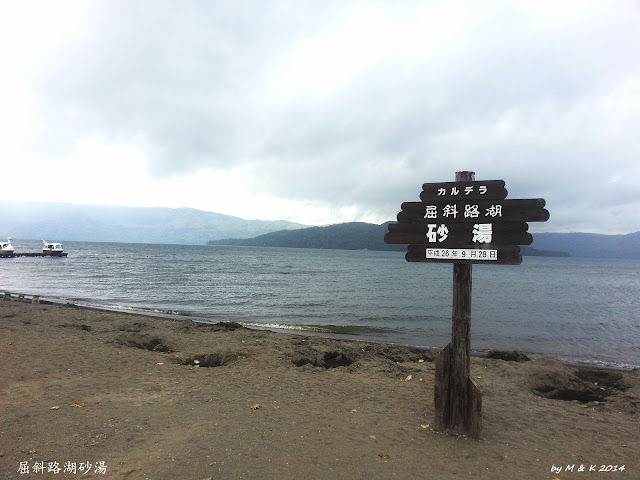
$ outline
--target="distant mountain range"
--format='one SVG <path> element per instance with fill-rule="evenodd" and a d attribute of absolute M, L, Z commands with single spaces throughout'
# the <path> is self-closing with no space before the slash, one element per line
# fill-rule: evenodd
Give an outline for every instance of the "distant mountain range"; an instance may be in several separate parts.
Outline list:
<path fill-rule="evenodd" d="M 586 233 L 545 233 L 533 234 L 534 241 L 531 246 L 537 249 L 549 249 L 566 251 L 570 253 L 572 257 L 591 258 L 632 259 L 640 259 L 640 231 L 628 234 L 620 235 L 610 235 Z"/>
<path fill-rule="evenodd" d="M 380 225 L 358 222 L 352 222 L 320 227 L 309 227 L 298 230 L 296 235 L 290 235 L 291 231 L 277 231 L 246 239 L 226 239 L 207 242 L 208 245 L 224 245 L 282 247 L 299 248 L 334 249 L 356 250 L 360 249 L 379 250 L 403 250 L 407 248 L 401 245 L 386 245 L 382 239 L 387 231 L 386 224 Z"/>
<path fill-rule="evenodd" d="M 16 239 L 46 239 L 50 241 L 92 241 L 137 243 L 235 245 L 333 249 L 406 250 L 405 245 L 386 245 L 383 238 L 387 230 L 387 223 L 380 225 L 358 222 L 346 223 L 320 227 L 311 227 L 287 221 L 247 220 L 233 216 L 187 208 L 154 208 L 99 206 L 81 206 L 68 204 L 4 202 L 0 214 L 0 239 L 10 236 Z M 523 255 L 569 255 L 573 257 L 600 258 L 640 259 L 640 231 L 625 235 L 607 235 L 583 233 L 535 233 L 533 245 L 521 247 Z"/>
<path fill-rule="evenodd" d="M 277 231 L 246 239 L 228 239 L 209 241 L 208 245 L 221 245 L 285 247 L 302 248 L 391 250 L 402 251 L 407 250 L 405 245 L 385 245 L 383 238 L 387 230 L 387 223 L 380 225 L 356 222 L 320 227 L 311 227 L 288 231 Z M 589 258 L 605 258 L 640 259 L 640 231 L 626 235 L 603 235 L 584 233 L 533 233 L 534 241 L 531 246 L 521 246 L 522 255 L 567 256 Z"/>
<path fill-rule="evenodd" d="M 273 221 L 247 220 L 233 216 L 187 208 L 154 208 L 99 206 L 83 206 L 67 204 L 4 202 L 0 214 L 0 238 L 13 237 L 17 239 L 46 239 L 50 241 L 92 241 L 136 243 L 185 244 L 204 244 L 211 239 L 232 238 L 247 238 L 274 231 L 299 228 L 305 226 L 287 221 Z"/>

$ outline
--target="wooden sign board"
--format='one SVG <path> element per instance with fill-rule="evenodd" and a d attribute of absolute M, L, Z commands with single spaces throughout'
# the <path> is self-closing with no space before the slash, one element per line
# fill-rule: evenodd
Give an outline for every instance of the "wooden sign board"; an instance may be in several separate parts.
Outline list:
<path fill-rule="evenodd" d="M 445 248 L 439 245 L 431 244 L 424 245 L 412 244 L 408 248 L 405 258 L 408 262 L 439 263 L 479 264 L 510 265 L 518 265 L 522 263 L 522 257 L 520 253 L 520 247 L 516 245 L 501 246 L 488 244 L 480 248 L 473 245 L 459 245 L 454 248 Z"/>
<path fill-rule="evenodd" d="M 423 201 L 438 200 L 458 200 L 481 199 L 502 199 L 506 198 L 508 192 L 505 188 L 505 182 L 502 180 L 491 180 L 487 181 L 451 182 L 429 183 L 423 184 L 423 192 L 419 195 Z"/>
<path fill-rule="evenodd" d="M 426 234 L 429 228 L 427 223 L 392 223 L 388 224 L 388 233 L 417 233 Z M 529 225 L 525 222 L 495 222 L 491 223 L 493 231 L 502 233 L 511 232 L 527 232 Z M 474 223 L 455 223 L 447 222 L 446 225 L 450 232 L 461 232 L 472 231 Z M 404 242 L 408 244 L 413 242 Z"/>
<path fill-rule="evenodd" d="M 547 221 L 550 213 L 544 208 L 545 204 L 545 199 L 506 199 L 504 200 L 438 201 L 426 202 L 405 202 L 401 204 L 402 211 L 398 213 L 397 218 L 398 222 L 403 223 L 463 222 L 486 223 L 509 221 L 529 222 L 534 221 Z"/>
<path fill-rule="evenodd" d="M 470 343 L 472 264 L 517 265 L 523 262 L 519 245 L 531 245 L 532 237 L 527 231 L 529 221 L 545 221 L 550 218 L 543 199 L 506 199 L 507 191 L 503 180 L 475 181 L 475 172 L 456 172 L 455 182 L 425 183 L 420 196 L 421 202 L 403 202 L 397 217 L 399 224 L 388 224 L 388 232 L 384 238 L 386 243 L 408 243 L 406 261 L 414 262 L 453 263 L 452 341 L 440 352 L 435 362 L 434 401 L 434 429 L 439 430 L 452 429 L 459 425 L 474 438 L 480 438 L 482 427 L 482 390 L 470 376 Z"/>
<path fill-rule="evenodd" d="M 474 245 L 476 249 L 481 247 L 485 244 L 502 245 L 530 245 L 533 241 L 532 235 L 525 230 L 521 231 L 499 228 L 500 224 L 481 224 L 466 223 L 462 224 L 443 224 L 433 223 L 425 224 L 416 224 L 419 228 L 412 231 L 402 232 L 388 232 L 384 237 L 384 241 L 388 244 L 433 244 L 434 246 L 447 247 L 461 245 Z M 467 228 L 454 228 L 453 225 L 460 225 Z"/>

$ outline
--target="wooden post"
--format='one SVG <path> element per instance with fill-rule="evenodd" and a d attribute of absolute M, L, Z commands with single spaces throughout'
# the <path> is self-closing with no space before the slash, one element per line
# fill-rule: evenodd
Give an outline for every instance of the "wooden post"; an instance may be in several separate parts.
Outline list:
<path fill-rule="evenodd" d="M 472 264 L 466 264 L 454 263 L 453 268 L 452 336 L 451 341 L 438 356 L 436 360 L 434 388 L 434 397 L 435 409 L 434 428 L 438 430 L 452 429 L 461 424 L 464 431 L 468 432 L 473 438 L 479 438 L 481 433 L 481 413 L 482 391 L 470 377 L 470 338 L 471 316 L 472 280 Z M 474 181 L 475 176 L 474 172 L 456 172 L 455 181 Z"/>

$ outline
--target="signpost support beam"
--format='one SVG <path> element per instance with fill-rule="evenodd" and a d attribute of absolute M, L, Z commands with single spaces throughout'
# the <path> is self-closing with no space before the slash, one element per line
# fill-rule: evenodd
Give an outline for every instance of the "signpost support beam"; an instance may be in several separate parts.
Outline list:
<path fill-rule="evenodd" d="M 435 412 L 434 425 L 437 430 L 454 429 L 458 424 L 474 438 L 479 438 L 481 433 L 481 413 L 482 391 L 470 377 L 470 342 L 471 320 L 472 276 L 472 264 L 453 263 L 453 272 L 452 340 L 437 357 L 434 390 Z M 475 176 L 474 172 L 456 172 L 455 181 L 475 181 Z"/>

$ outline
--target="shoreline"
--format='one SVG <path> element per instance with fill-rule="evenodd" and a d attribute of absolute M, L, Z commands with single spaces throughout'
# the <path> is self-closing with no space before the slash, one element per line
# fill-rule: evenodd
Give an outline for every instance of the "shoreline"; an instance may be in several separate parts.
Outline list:
<path fill-rule="evenodd" d="M 434 351 L 380 344 L 276 333 L 243 328 L 232 322 L 211 325 L 61 305 L 1 301 L 0 306 L 0 406 L 4 416 L 0 429 L 0 475 L 10 479 L 31 478 L 17 472 L 23 461 L 27 466 L 87 462 L 106 465 L 106 473 L 91 471 L 86 478 L 221 479 L 251 478 L 272 479 L 353 479 L 472 478 L 493 480 L 583 478 L 579 465 L 625 465 L 615 478 L 636 478 L 640 472 L 637 433 L 640 429 L 640 373 L 566 366 L 550 356 L 522 363 L 475 357 L 471 358 L 471 375 L 483 390 L 483 435 L 477 442 L 459 431 L 444 433 L 432 430 L 433 406 Z M 43 472 L 38 478 L 74 478 L 71 474 Z M 575 472 L 563 470 L 575 464 Z M 553 472 L 561 464 L 563 472 Z"/>
<path fill-rule="evenodd" d="M 263 326 L 255 322 L 238 322 L 245 328 L 284 334 L 326 338 L 330 339 L 359 342 L 410 348 L 417 348 L 437 353 L 444 347 L 415 345 L 409 344 L 388 342 L 372 339 L 357 339 L 360 334 L 331 332 L 331 326 L 339 330 L 352 328 L 347 326 L 325 325 L 317 325 L 319 330 L 308 329 L 304 327 L 316 327 L 316 325 L 291 325 L 298 328 L 283 328 L 267 324 Z M 78 304 L 63 299 L 57 300 L 50 299 L 41 300 L 41 303 L 79 308 L 85 308 L 98 311 L 105 311 L 168 320 L 189 321 L 206 324 L 215 324 L 215 321 L 186 312 L 169 311 L 158 309 L 147 309 L 139 307 Z M 519 350 L 471 349 L 471 356 L 485 358 L 495 352 L 496 354 L 505 353 L 522 353 L 532 360 L 548 357 L 554 357 L 567 366 L 604 369 L 618 371 L 632 371 L 640 369 L 640 365 L 617 361 L 607 361 L 601 360 L 573 358 L 557 354 L 549 354 Z"/>

